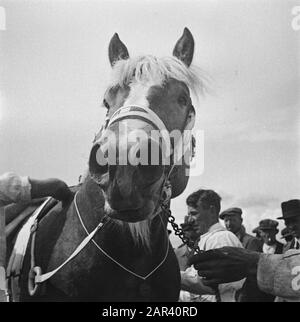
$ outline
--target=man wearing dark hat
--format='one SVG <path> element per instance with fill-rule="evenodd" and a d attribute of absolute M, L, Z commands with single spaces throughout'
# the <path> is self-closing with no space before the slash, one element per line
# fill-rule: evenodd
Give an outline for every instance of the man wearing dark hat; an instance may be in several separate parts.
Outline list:
<path fill-rule="evenodd" d="M 281 205 L 282 211 L 283 216 L 276 219 L 283 219 L 285 222 L 285 224 L 288 229 L 293 236 L 294 237 L 287 247 L 287 249 L 300 249 L 300 200 L 296 199 L 293 199 L 282 203 Z"/>
<path fill-rule="evenodd" d="M 242 224 L 243 220 L 242 215 L 242 209 L 237 207 L 233 207 L 235 208 L 231 208 L 227 209 L 220 214 L 219 218 L 223 220 L 226 228 L 228 230 L 235 234 L 238 237 L 242 244 L 245 249 L 253 250 L 256 251 L 261 252 L 262 250 L 262 245 L 260 241 L 256 238 L 246 233 L 245 228 Z"/>
<path fill-rule="evenodd" d="M 261 236 L 262 239 L 264 243 L 263 246 L 263 253 L 268 254 L 282 254 L 284 245 L 276 240 L 276 236 L 279 231 L 277 227 L 278 227 L 279 223 L 277 221 L 270 219 L 264 219 L 259 222 L 259 228 Z"/>

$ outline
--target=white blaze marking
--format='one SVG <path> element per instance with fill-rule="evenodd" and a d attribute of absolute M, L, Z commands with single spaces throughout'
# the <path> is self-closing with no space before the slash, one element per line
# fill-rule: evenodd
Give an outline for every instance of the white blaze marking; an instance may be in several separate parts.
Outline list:
<path fill-rule="evenodd" d="M 124 103 L 124 106 L 131 105 L 140 105 L 145 107 L 149 107 L 149 101 L 147 100 L 147 96 L 149 89 L 152 85 L 146 84 L 148 85 L 138 84 L 132 84 L 130 87 L 130 92 L 128 97 Z"/>

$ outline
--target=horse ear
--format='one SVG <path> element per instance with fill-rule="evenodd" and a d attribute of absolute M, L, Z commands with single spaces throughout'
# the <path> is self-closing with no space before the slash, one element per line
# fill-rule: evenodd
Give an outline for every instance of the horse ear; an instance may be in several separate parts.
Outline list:
<path fill-rule="evenodd" d="M 183 62 L 184 62 L 187 67 L 189 67 L 192 61 L 194 52 L 194 40 L 192 35 L 188 28 L 185 28 L 183 34 L 176 44 L 173 51 L 173 55 Z"/>
<path fill-rule="evenodd" d="M 115 33 L 111 40 L 109 44 L 109 58 L 111 66 L 112 66 L 119 60 L 124 60 L 129 58 L 129 54 L 127 48 L 124 44 L 120 39 L 117 33 Z"/>

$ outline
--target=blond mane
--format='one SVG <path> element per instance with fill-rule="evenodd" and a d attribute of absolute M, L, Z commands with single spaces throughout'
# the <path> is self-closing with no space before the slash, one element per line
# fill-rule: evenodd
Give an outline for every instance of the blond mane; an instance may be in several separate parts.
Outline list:
<path fill-rule="evenodd" d="M 119 60 L 114 66 L 112 70 L 111 84 L 110 87 L 120 86 L 122 87 L 130 85 L 132 83 L 152 83 L 156 85 L 162 86 L 168 79 L 173 78 L 186 84 L 189 88 L 194 96 L 198 99 L 199 94 L 203 94 L 206 90 L 207 77 L 204 72 L 197 67 L 193 66 L 188 67 L 181 61 L 175 57 L 166 57 L 158 58 L 151 55 L 141 56 L 124 60 Z"/>

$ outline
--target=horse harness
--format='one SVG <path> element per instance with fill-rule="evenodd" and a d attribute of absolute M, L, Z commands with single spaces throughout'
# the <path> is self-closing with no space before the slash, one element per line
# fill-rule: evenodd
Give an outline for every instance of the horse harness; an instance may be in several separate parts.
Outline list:
<path fill-rule="evenodd" d="M 59 271 L 63 267 L 82 251 L 91 240 L 99 250 L 108 258 L 121 268 L 131 274 L 143 280 L 145 280 L 151 276 L 165 261 L 169 252 L 169 242 L 167 230 L 166 231 L 166 237 L 167 243 L 166 252 L 161 262 L 149 273 L 145 276 L 141 276 L 130 270 L 118 262 L 97 244 L 93 239 L 96 233 L 101 230 L 110 219 L 108 216 L 104 215 L 100 222 L 92 232 L 88 232 L 82 220 L 77 202 L 77 192 L 74 197 L 74 205 L 80 222 L 87 235 L 85 239 L 80 243 L 72 254 L 57 268 L 47 273 L 43 274 L 41 268 L 35 265 L 35 258 L 34 254 L 35 246 L 35 239 L 40 219 L 38 213 L 31 228 L 31 266 L 28 278 L 28 290 L 30 295 L 33 296 L 38 292 L 40 284 L 46 281 Z M 113 123 L 122 119 L 130 117 L 136 117 L 144 119 L 149 123 L 154 124 L 156 128 L 160 130 L 169 150 L 170 152 L 171 148 L 166 137 L 166 128 L 163 122 L 155 112 L 148 108 L 135 105 L 130 106 L 123 106 L 114 113 L 110 119 L 106 118 L 106 124 L 102 127 L 97 135 L 96 135 L 93 143 L 97 143 L 101 139 L 102 133 L 107 128 Z M 185 244 L 196 253 L 201 252 L 198 245 L 197 246 L 186 237 L 180 227 L 176 224 L 175 219 L 170 210 L 170 201 L 172 194 L 172 187 L 169 178 L 171 173 L 175 165 L 174 163 L 165 177 L 163 188 L 161 194 L 161 198 L 156 215 L 162 214 L 168 221 L 174 230 L 175 235 L 179 237 L 182 241 Z M 186 126 L 186 129 L 191 130 L 194 124 L 194 120 Z M 50 198 L 38 209 L 39 213 L 51 198 Z M 194 143 L 193 138 L 191 138 L 191 142 Z"/>

